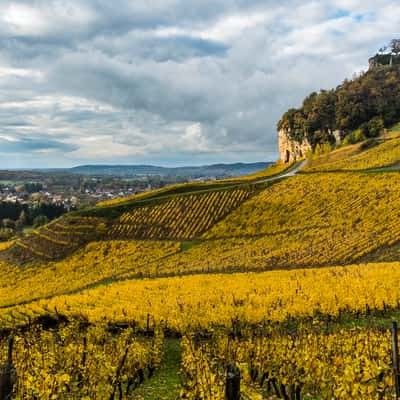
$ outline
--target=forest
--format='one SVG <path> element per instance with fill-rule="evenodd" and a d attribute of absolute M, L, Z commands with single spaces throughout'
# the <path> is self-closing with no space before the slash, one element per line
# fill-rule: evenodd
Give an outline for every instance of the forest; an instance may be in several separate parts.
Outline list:
<path fill-rule="evenodd" d="M 367 138 L 379 136 L 384 130 L 400 120 L 400 68 L 398 64 L 399 56 L 400 41 L 393 40 L 388 54 L 386 48 L 382 48 L 378 54 L 370 60 L 370 69 L 351 80 L 347 79 L 335 89 L 314 92 L 305 98 L 300 108 L 291 108 L 286 112 L 278 123 L 278 129 L 288 131 L 291 138 L 300 142 L 306 137 L 314 149 L 318 144 L 327 143 L 336 143 L 335 134 L 339 134 L 341 140 L 346 139 L 347 144 L 361 141 Z"/>

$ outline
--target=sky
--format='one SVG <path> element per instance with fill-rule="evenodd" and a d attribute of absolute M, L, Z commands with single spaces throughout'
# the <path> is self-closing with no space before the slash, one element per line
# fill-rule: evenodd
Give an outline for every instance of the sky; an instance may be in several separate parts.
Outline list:
<path fill-rule="evenodd" d="M 399 0 L 323 0 L 313 1 L 281 0 L 150 0 L 144 1 L 122 0 L 0 0 L 0 168 L 68 167 L 83 164 L 151 164 L 173 166 L 231 162 L 275 161 L 278 157 L 276 123 L 288 108 L 298 107 L 309 92 L 335 87 L 345 79 L 368 68 L 368 58 L 391 39 L 399 36 L 400 4 Z"/>

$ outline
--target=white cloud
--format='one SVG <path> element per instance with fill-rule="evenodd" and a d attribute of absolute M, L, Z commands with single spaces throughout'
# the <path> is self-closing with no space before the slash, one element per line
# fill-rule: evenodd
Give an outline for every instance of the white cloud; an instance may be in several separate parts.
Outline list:
<path fill-rule="evenodd" d="M 162 27 L 152 30 L 151 32 L 154 36 L 163 38 L 167 37 L 182 36 L 189 36 L 189 37 L 222 42 L 228 42 L 242 35 L 246 30 L 257 26 L 271 20 L 272 14 L 264 12 L 262 13 L 258 12 L 259 13 L 228 15 L 223 17 L 212 24 L 201 29 L 189 29 L 176 26 L 170 27 Z"/>
<path fill-rule="evenodd" d="M 0 140 L 4 140 L 10 142 L 17 142 L 18 140 L 18 139 L 12 136 L 8 135 L 0 135 Z"/>
<path fill-rule="evenodd" d="M 30 69 L 16 68 L 9 67 L 3 66 L 0 65 L 0 78 L 12 77 L 27 78 L 39 79 L 43 77 L 43 73 L 40 71 Z"/>
<path fill-rule="evenodd" d="M 343 0 L 311 1 L 289 0 L 284 2 L 251 0 L 227 0 L 220 2 L 209 0 L 155 0 L 150 3 L 125 0 L 70 0 L 25 0 L 20 2 L 5 0 L 0 3 L 0 133 L 4 140 L 12 138 L 37 151 L 43 151 L 45 142 L 50 141 L 52 154 L 32 159 L 22 154 L 18 162 L 28 162 L 33 165 L 50 163 L 75 164 L 82 162 L 117 162 L 200 163 L 204 162 L 272 160 L 277 157 L 276 122 L 287 108 L 297 106 L 309 92 L 338 85 L 343 79 L 367 67 L 367 60 L 378 48 L 397 35 L 400 22 L 400 4 L 393 0 L 363 1 Z M 8 159 L 3 155 L 2 161 L 5 166 Z"/>
<path fill-rule="evenodd" d="M 197 123 L 190 125 L 185 129 L 185 133 L 182 138 L 183 142 L 183 148 L 189 151 L 205 151 L 209 150 L 210 145 L 207 139 L 203 134 L 201 123 Z"/>
<path fill-rule="evenodd" d="M 2 30 L 16 36 L 42 36 L 57 33 L 62 33 L 71 29 L 81 29 L 87 24 L 95 22 L 95 12 L 90 8 L 75 1 L 54 1 L 50 2 L 46 1 L 39 2 L 39 5 L 19 3 L 6 1 L 2 8 L 0 5 L 0 21 L 2 24 Z"/>
<path fill-rule="evenodd" d="M 38 10 L 30 6 L 22 4 L 11 4 L 3 10 L 1 16 L 2 23 L 14 34 L 20 35 L 33 34 L 40 34 L 46 32 L 47 24 L 43 14 Z"/>

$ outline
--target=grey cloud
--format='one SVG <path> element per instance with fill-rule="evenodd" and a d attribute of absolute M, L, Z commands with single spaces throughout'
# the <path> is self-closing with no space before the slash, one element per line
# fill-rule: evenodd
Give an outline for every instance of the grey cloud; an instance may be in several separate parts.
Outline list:
<path fill-rule="evenodd" d="M 44 140 L 29 138 L 24 138 L 19 140 L 13 141 L 5 140 L 0 138 L 0 153 L 14 153 L 35 152 L 47 150 L 53 150 L 63 152 L 71 152 L 77 149 L 77 146 L 52 140 Z"/>
<path fill-rule="evenodd" d="M 191 74 L 191 70 L 195 73 L 195 67 L 191 67 L 189 72 L 184 65 L 172 62 L 168 63 L 143 62 L 139 65 L 122 63 L 117 60 L 110 60 L 97 52 L 95 53 L 70 55 L 57 64 L 50 70 L 48 78 L 49 89 L 54 88 L 65 93 L 76 96 L 80 95 L 127 109 L 137 109 L 147 111 L 171 120 L 211 120 L 217 118 L 220 113 L 218 104 L 211 105 L 204 96 L 204 91 L 213 84 L 209 77 L 202 77 Z M 196 80 L 203 81 L 206 86 L 200 87 Z M 182 69 L 181 73 L 174 68 Z"/>
<path fill-rule="evenodd" d="M 165 62 L 170 60 L 182 62 L 191 58 L 213 56 L 224 56 L 229 48 L 226 44 L 215 41 L 198 38 L 179 35 L 163 38 L 147 36 L 146 35 L 139 37 L 133 35 L 116 40 L 105 40 L 104 37 L 96 40 L 96 47 L 108 56 L 121 58 L 128 63 L 138 59 L 143 59 L 154 60 L 158 62 Z"/>
<path fill-rule="evenodd" d="M 22 121 L 10 120 L 8 121 L 3 121 L 2 123 L 2 127 L 8 128 L 21 127 L 31 127 L 34 125 L 26 121 Z"/>
<path fill-rule="evenodd" d="M 153 161 L 211 160 L 215 161 L 273 159 L 277 157 L 276 122 L 287 108 L 298 105 L 310 91 L 337 86 L 341 80 L 366 67 L 368 57 L 383 44 L 396 35 L 400 18 L 400 7 L 394 0 L 370 1 L 331 0 L 324 2 L 290 0 L 283 2 L 252 0 L 156 0 L 150 3 L 125 0 L 72 0 L 68 3 L 69 15 L 62 0 L 27 0 L 17 3 L 29 6 L 47 18 L 37 31 L 28 26 L 22 35 L 4 24 L 0 29 L 0 132 L 18 140 L 0 144 L 9 153 L 18 142 L 20 151 L 52 149 L 65 153 L 63 163 L 146 160 Z M 5 1 L 0 6 L 0 12 L 16 2 Z"/>

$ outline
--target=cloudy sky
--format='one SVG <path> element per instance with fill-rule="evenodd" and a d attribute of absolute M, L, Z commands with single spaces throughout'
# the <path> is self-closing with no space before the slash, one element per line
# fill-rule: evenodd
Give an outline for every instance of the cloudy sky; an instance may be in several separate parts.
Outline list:
<path fill-rule="evenodd" d="M 367 58 L 392 38 L 399 36 L 400 4 L 398 0 L 281 0 L 151 0 L 145 1 L 123 0 L 0 0 L 0 168 L 62 167 L 88 163 L 149 163 L 163 165 L 202 164 L 216 162 L 277 160 L 276 122 L 289 107 L 297 106 L 310 91 L 334 87 L 346 77 L 367 68 Z"/>

